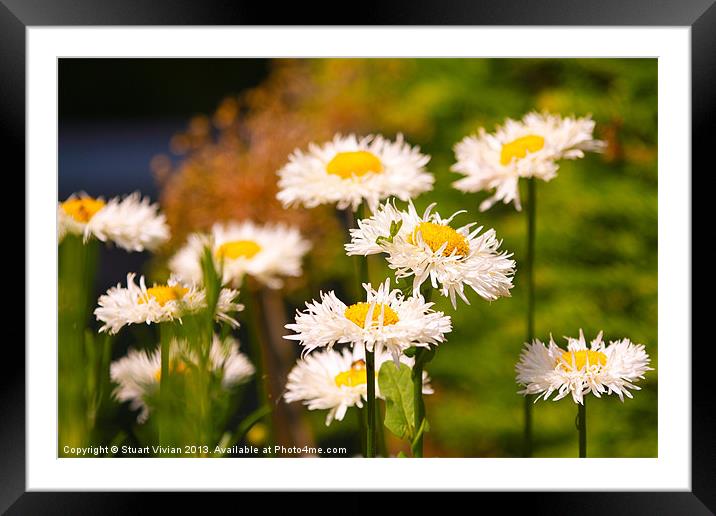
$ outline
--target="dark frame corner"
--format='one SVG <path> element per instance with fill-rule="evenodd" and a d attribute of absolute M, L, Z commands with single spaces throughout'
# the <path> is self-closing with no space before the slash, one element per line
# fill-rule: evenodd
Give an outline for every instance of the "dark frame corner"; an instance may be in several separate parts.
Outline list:
<path fill-rule="evenodd" d="M 456 0 L 445 2 L 422 0 L 416 3 L 395 2 L 390 5 L 367 5 L 351 23 L 358 25 L 648 25 L 691 27 L 692 104 L 692 146 L 693 169 L 702 164 L 706 174 L 713 170 L 713 160 L 707 161 L 716 129 L 716 8 L 713 0 L 608 0 L 576 3 L 571 0 L 559 0 L 528 4 L 519 0 L 503 0 L 499 2 Z M 137 0 L 0 0 L 0 131 L 4 132 L 5 153 L 12 160 L 7 170 L 25 170 L 25 31 L 28 26 L 49 25 L 266 25 L 336 23 L 311 16 L 304 6 L 289 7 L 280 14 L 260 11 L 261 3 L 177 0 L 159 0 L 152 2 Z M 601 514 L 716 514 L 716 421 L 710 389 L 696 386 L 696 379 L 710 380 L 714 353 L 712 344 L 692 346 L 692 491 L 675 493 L 541 493 L 537 496 L 526 494 L 533 509 L 560 513 Z M 145 497 L 129 496 L 122 493 L 25 493 L 25 355 L 22 347 L 8 343 L 4 350 L 12 355 L 5 360 L 16 366 L 6 368 L 0 379 L 3 419 L 0 442 L 0 510 L 15 514 L 74 514 L 135 511 L 145 506 Z M 161 502 L 184 503 L 184 497 L 172 494 Z"/>

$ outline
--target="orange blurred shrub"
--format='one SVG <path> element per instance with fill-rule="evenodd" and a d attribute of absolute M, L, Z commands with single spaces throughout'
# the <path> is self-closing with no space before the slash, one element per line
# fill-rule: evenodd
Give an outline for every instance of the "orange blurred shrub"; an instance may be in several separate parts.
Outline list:
<path fill-rule="evenodd" d="M 297 147 L 305 148 L 308 143 L 329 140 L 336 132 L 366 134 L 377 129 L 408 123 L 402 130 L 410 130 L 410 120 L 395 120 L 395 114 L 381 114 L 380 104 L 385 101 L 393 81 L 409 63 L 396 60 L 335 59 L 323 60 L 275 60 L 268 78 L 259 86 L 242 94 L 239 98 L 225 98 L 211 116 L 197 116 L 190 121 L 186 130 L 172 138 L 169 149 L 180 159 L 174 164 L 169 156 L 156 156 L 152 162 L 152 169 L 161 188 L 160 201 L 172 230 L 171 252 L 181 245 L 190 232 L 207 229 L 216 221 L 251 219 L 258 222 L 284 222 L 297 226 L 314 244 L 311 259 L 329 269 L 342 255 L 343 230 L 332 207 L 313 209 L 284 209 L 276 199 L 277 170 L 285 164 L 290 153 Z"/>

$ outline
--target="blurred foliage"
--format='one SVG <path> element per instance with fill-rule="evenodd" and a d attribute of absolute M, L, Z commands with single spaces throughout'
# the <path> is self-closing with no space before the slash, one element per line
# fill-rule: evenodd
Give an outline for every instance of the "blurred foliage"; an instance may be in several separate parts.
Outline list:
<path fill-rule="evenodd" d="M 506 117 L 518 118 L 532 109 L 579 115 L 592 114 L 597 123 L 597 136 L 609 143 L 605 153 L 562 164 L 557 179 L 538 185 L 536 264 L 536 335 L 542 339 L 576 336 L 581 327 L 589 338 L 604 329 L 606 341 L 626 337 L 643 344 L 657 365 L 657 60 L 647 59 L 319 59 L 275 61 L 270 75 L 263 85 L 222 103 L 213 118 L 196 118 L 171 144 L 178 158 L 158 157 L 152 166 L 163 187 L 162 202 L 179 245 L 189 231 L 206 228 L 215 220 L 253 218 L 259 221 L 286 220 L 298 225 L 314 243 L 304 282 L 289 284 L 287 302 L 293 310 L 323 289 L 337 288 L 350 279 L 352 261 L 343 257 L 341 245 L 346 236 L 333 209 L 282 210 L 275 199 L 276 171 L 294 148 L 329 139 L 335 132 L 380 133 L 392 138 L 399 131 L 433 157 L 429 168 L 437 178 L 435 190 L 415 200 L 419 210 L 436 201 L 441 215 L 467 209 L 455 222 L 476 221 L 495 230 L 518 262 L 513 297 L 488 304 L 473 294 L 471 307 L 461 303 L 456 311 L 442 298 L 437 307 L 453 317 L 454 330 L 428 367 L 436 393 L 425 398 L 431 428 L 425 439 L 425 456 L 516 456 L 521 450 L 523 398 L 516 393 L 514 366 L 525 336 L 525 291 L 518 267 L 525 254 L 526 215 L 501 204 L 482 214 L 476 208 L 487 193 L 464 195 L 450 187 L 459 176 L 448 170 L 454 160 L 452 145 L 481 126 L 491 130 Z M 616 397 L 589 400 L 589 456 L 652 457 L 657 455 L 657 371 L 651 371 L 634 398 L 622 404 Z M 570 400 L 538 402 L 534 409 L 535 456 L 577 456 L 576 407 Z M 323 413 L 308 416 L 322 444 L 347 442 L 356 431 L 357 417 L 325 427 Z M 370 260 L 373 284 L 389 274 L 381 260 Z"/>

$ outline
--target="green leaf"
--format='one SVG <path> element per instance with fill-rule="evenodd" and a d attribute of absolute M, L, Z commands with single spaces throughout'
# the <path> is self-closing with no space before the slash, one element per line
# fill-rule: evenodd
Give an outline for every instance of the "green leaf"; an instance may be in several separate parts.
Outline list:
<path fill-rule="evenodd" d="M 393 237 L 397 236 L 397 235 L 401 228 L 403 223 L 402 219 L 398 221 L 392 221 L 390 227 L 390 232 L 391 242 Z"/>
<path fill-rule="evenodd" d="M 399 451 L 397 455 L 397 458 L 407 458 L 407 457 L 403 451 Z"/>
<path fill-rule="evenodd" d="M 393 243 L 394 238 L 398 233 L 404 221 L 400 220 L 401 221 L 392 221 L 390 227 L 390 236 L 378 236 L 375 241 L 379 246 L 383 241 L 390 243 Z"/>
<path fill-rule="evenodd" d="M 215 313 L 221 289 L 221 281 L 220 272 L 216 269 L 211 249 L 207 245 L 204 249 L 201 262 L 203 281 L 206 294 L 207 312 L 209 317 L 211 321 Z"/>
<path fill-rule="evenodd" d="M 401 363 L 398 369 L 393 361 L 386 361 L 380 369 L 378 377 L 380 390 L 386 401 L 386 412 L 384 424 L 392 433 L 402 439 L 412 440 L 414 435 L 414 402 L 412 394 L 412 388 L 411 369 L 406 365 Z"/>

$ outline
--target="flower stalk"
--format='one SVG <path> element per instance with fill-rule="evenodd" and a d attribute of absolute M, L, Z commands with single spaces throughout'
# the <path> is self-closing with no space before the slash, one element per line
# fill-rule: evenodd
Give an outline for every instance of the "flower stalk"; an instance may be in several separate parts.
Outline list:
<path fill-rule="evenodd" d="M 260 404 L 267 407 L 272 407 L 267 371 L 268 349 L 269 344 L 264 331 L 264 323 L 261 310 L 261 294 L 256 285 L 252 285 L 249 280 L 245 286 L 249 295 L 245 297 L 246 311 L 250 322 L 249 327 L 250 336 L 249 340 L 253 361 L 256 368 L 256 383 Z M 267 428 L 267 447 L 273 451 L 275 436 L 272 414 L 272 410 L 263 418 Z"/>
<path fill-rule="evenodd" d="M 365 354 L 366 360 L 367 401 L 366 406 L 367 413 L 366 422 L 367 431 L 366 438 L 366 453 L 367 457 L 372 458 L 376 456 L 376 404 L 375 381 L 375 356 L 374 351 L 369 351 L 366 345 Z"/>
<path fill-rule="evenodd" d="M 577 425 L 579 440 L 579 458 L 587 458 L 587 449 L 586 436 L 587 430 L 586 407 L 586 396 L 582 399 L 582 403 L 578 405 Z"/>
<path fill-rule="evenodd" d="M 414 357 L 415 361 L 412 370 L 413 393 L 414 403 L 414 428 L 416 433 L 411 448 L 414 457 L 423 458 L 423 437 L 426 424 L 425 419 L 425 406 L 423 396 L 423 372 L 425 363 L 429 360 L 428 353 L 430 352 L 429 348 L 416 348 Z M 432 289 L 428 283 L 428 288 L 423 288 L 423 296 L 426 302 L 430 302 L 432 295 Z"/>
<path fill-rule="evenodd" d="M 167 446 L 169 443 L 169 423 L 171 419 L 170 414 L 169 378 L 170 374 L 170 361 L 171 343 L 173 336 L 171 322 L 159 323 L 160 343 L 160 377 L 159 386 L 160 410 L 158 416 L 158 425 L 159 441 L 162 446 Z"/>
<path fill-rule="evenodd" d="M 422 374 L 423 376 L 423 353 L 426 351 L 422 348 L 417 350 L 415 357 L 415 364 L 412 371 L 414 406 L 414 423 L 415 431 L 418 432 L 412 446 L 412 452 L 414 457 L 423 458 L 423 435 L 422 428 L 424 427 L 425 409 L 422 391 L 423 387 Z"/>
<path fill-rule="evenodd" d="M 526 201 L 527 207 L 526 213 L 527 217 L 527 249 L 525 263 L 524 265 L 527 289 L 527 297 L 526 342 L 532 342 L 534 338 L 535 283 L 534 282 L 534 269 L 536 226 L 536 178 L 530 177 L 527 181 L 527 197 Z M 525 396 L 524 401 L 524 456 L 531 457 L 533 453 L 532 414 L 532 401 L 531 396 Z"/>
<path fill-rule="evenodd" d="M 375 373 L 375 355 L 374 350 L 369 350 L 367 345 L 364 343 L 365 348 L 366 378 L 367 385 L 366 416 L 366 457 L 372 458 L 376 456 L 376 399 L 375 386 L 376 380 Z M 357 283 L 356 302 L 360 302 L 363 297 L 363 283 L 370 283 L 367 257 L 363 256 L 357 256 Z M 357 227 L 357 220 L 361 220 L 365 218 L 365 202 L 358 207 L 355 218 L 352 214 L 348 208 L 350 227 Z"/>

